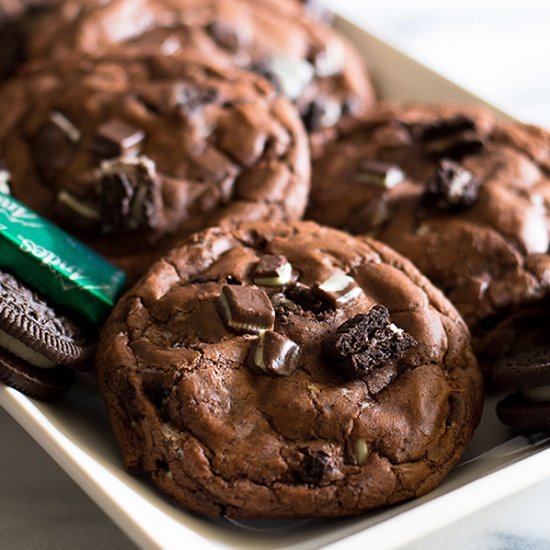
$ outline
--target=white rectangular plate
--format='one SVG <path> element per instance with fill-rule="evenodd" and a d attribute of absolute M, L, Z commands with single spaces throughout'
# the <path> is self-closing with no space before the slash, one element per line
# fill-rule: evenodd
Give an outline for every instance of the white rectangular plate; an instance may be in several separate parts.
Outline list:
<path fill-rule="evenodd" d="M 130 475 L 123 470 L 118 449 L 110 430 L 105 411 L 92 379 L 84 376 L 65 399 L 55 404 L 38 403 L 9 388 L 0 387 L 0 403 L 128 535 L 141 547 L 171 549 L 186 547 L 217 548 L 280 548 L 307 549 L 325 546 L 353 548 L 396 548 L 458 519 L 519 490 L 550 476 L 550 437 L 539 435 L 528 437 L 512 437 L 493 414 L 496 397 L 488 397 L 481 424 L 461 463 L 437 489 L 420 499 L 356 518 L 322 521 L 272 522 L 242 522 L 236 525 L 226 521 L 214 521 L 186 512 L 159 493 L 145 477 Z M 480 99 L 427 69 L 378 39 L 342 19 L 337 24 L 365 55 L 382 97 L 389 99 L 438 101 L 453 100 L 468 103 L 483 103 Z"/>

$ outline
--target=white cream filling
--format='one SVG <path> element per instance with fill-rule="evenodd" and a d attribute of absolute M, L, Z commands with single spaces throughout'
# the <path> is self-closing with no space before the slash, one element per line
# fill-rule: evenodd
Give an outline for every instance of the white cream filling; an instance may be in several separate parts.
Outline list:
<path fill-rule="evenodd" d="M 550 402 L 550 385 L 543 386 L 531 388 L 521 390 L 521 394 L 527 399 L 534 402 Z"/>
<path fill-rule="evenodd" d="M 36 352 L 0 329 L 0 346 L 14 355 L 26 361 L 32 365 L 41 368 L 52 368 L 56 366 L 56 364 L 41 354 Z"/>
<path fill-rule="evenodd" d="M 464 194 L 464 192 L 468 184 L 473 180 L 473 176 L 470 172 L 464 171 L 459 174 L 453 178 L 449 192 L 449 202 L 453 204 L 460 202 Z"/>

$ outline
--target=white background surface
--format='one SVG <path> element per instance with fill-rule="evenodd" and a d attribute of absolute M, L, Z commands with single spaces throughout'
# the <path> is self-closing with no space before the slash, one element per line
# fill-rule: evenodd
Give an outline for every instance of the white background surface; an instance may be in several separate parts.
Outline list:
<path fill-rule="evenodd" d="M 493 0 L 463 1 L 403 0 L 338 0 L 334 2 L 342 12 L 438 71 L 518 117 L 550 127 L 550 4 L 547 0 L 499 1 Z M 4 412 L 0 412 L 0 549 L 78 549 L 112 548 L 123 549 L 134 547 L 108 519 L 22 431 Z M 547 519 L 550 508 L 550 480 L 520 493 L 410 546 L 411 550 L 430 548 L 507 550 L 512 549 L 540 550 L 550 547 L 550 523 Z"/>

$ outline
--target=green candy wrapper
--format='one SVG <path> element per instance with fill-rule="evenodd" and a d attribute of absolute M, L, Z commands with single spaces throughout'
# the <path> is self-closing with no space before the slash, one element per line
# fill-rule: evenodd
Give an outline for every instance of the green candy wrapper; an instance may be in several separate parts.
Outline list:
<path fill-rule="evenodd" d="M 0 191 L 0 268 L 4 268 L 51 301 L 65 308 L 81 319 L 96 326 L 102 323 L 111 310 L 124 287 L 126 279 L 125 273 L 114 266 L 54 225 L 44 219 L 9 195 Z"/>

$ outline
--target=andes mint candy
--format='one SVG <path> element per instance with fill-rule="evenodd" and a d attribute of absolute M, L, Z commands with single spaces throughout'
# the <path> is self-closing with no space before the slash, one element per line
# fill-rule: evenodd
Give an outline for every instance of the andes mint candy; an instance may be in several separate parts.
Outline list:
<path fill-rule="evenodd" d="M 253 273 L 253 280 L 255 284 L 262 286 L 283 286 L 289 283 L 292 279 L 292 266 L 284 256 L 278 255 L 263 255 L 258 263 L 255 267 Z"/>
<path fill-rule="evenodd" d="M 336 101 L 321 97 L 312 102 L 303 116 L 303 120 L 307 130 L 310 132 L 314 132 L 325 128 L 334 126 L 339 121 L 343 114 L 341 104 Z"/>
<path fill-rule="evenodd" d="M 358 286 L 353 278 L 346 275 L 340 274 L 331 277 L 322 283 L 314 285 L 313 292 L 323 300 L 330 304 L 334 308 L 340 307 L 357 298 L 362 294 L 362 289 Z"/>
<path fill-rule="evenodd" d="M 356 181 L 374 185 L 388 189 L 392 189 L 404 180 L 405 176 L 398 166 L 382 162 L 366 160 L 360 163 L 354 176 L 354 180 Z"/>
<path fill-rule="evenodd" d="M 475 203 L 478 197 L 480 184 L 473 174 L 458 164 L 452 161 L 444 159 L 439 164 L 436 172 L 434 176 L 427 184 L 422 200 L 423 206 L 429 209 L 458 209 L 471 206 Z"/>
<path fill-rule="evenodd" d="M 220 312 L 225 323 L 228 328 L 240 331 L 256 333 L 273 329 L 275 320 L 275 313 L 271 302 L 264 290 L 255 287 L 247 286 L 225 285 L 223 288 L 218 300 Z"/>
<path fill-rule="evenodd" d="M 427 154 L 438 157 L 460 158 L 467 155 L 479 152 L 484 144 L 477 130 L 476 124 L 474 120 L 464 115 L 458 115 L 451 117 L 437 120 L 432 124 L 420 127 L 418 131 L 418 138 Z"/>
<path fill-rule="evenodd" d="M 296 369 L 298 362 L 300 348 L 295 342 L 283 335 L 272 331 L 266 331 L 260 333 L 257 341 L 251 350 L 249 358 L 251 364 L 265 373 L 283 376 L 290 376 Z"/>
<path fill-rule="evenodd" d="M 388 309 L 380 305 L 374 305 L 367 314 L 359 314 L 342 324 L 335 333 L 323 342 L 323 351 L 329 357 L 335 360 L 335 365 L 343 376 L 347 378 L 358 378 L 368 374 L 373 369 L 382 367 L 389 363 L 395 363 L 404 355 L 406 351 L 417 344 L 414 338 L 391 322 Z"/>
<path fill-rule="evenodd" d="M 142 130 L 120 119 L 114 118 L 108 121 L 99 127 L 92 141 L 91 147 L 94 152 L 104 158 L 111 158 L 125 156 L 129 156 L 138 152 L 139 145 L 145 139 L 145 132 Z"/>

